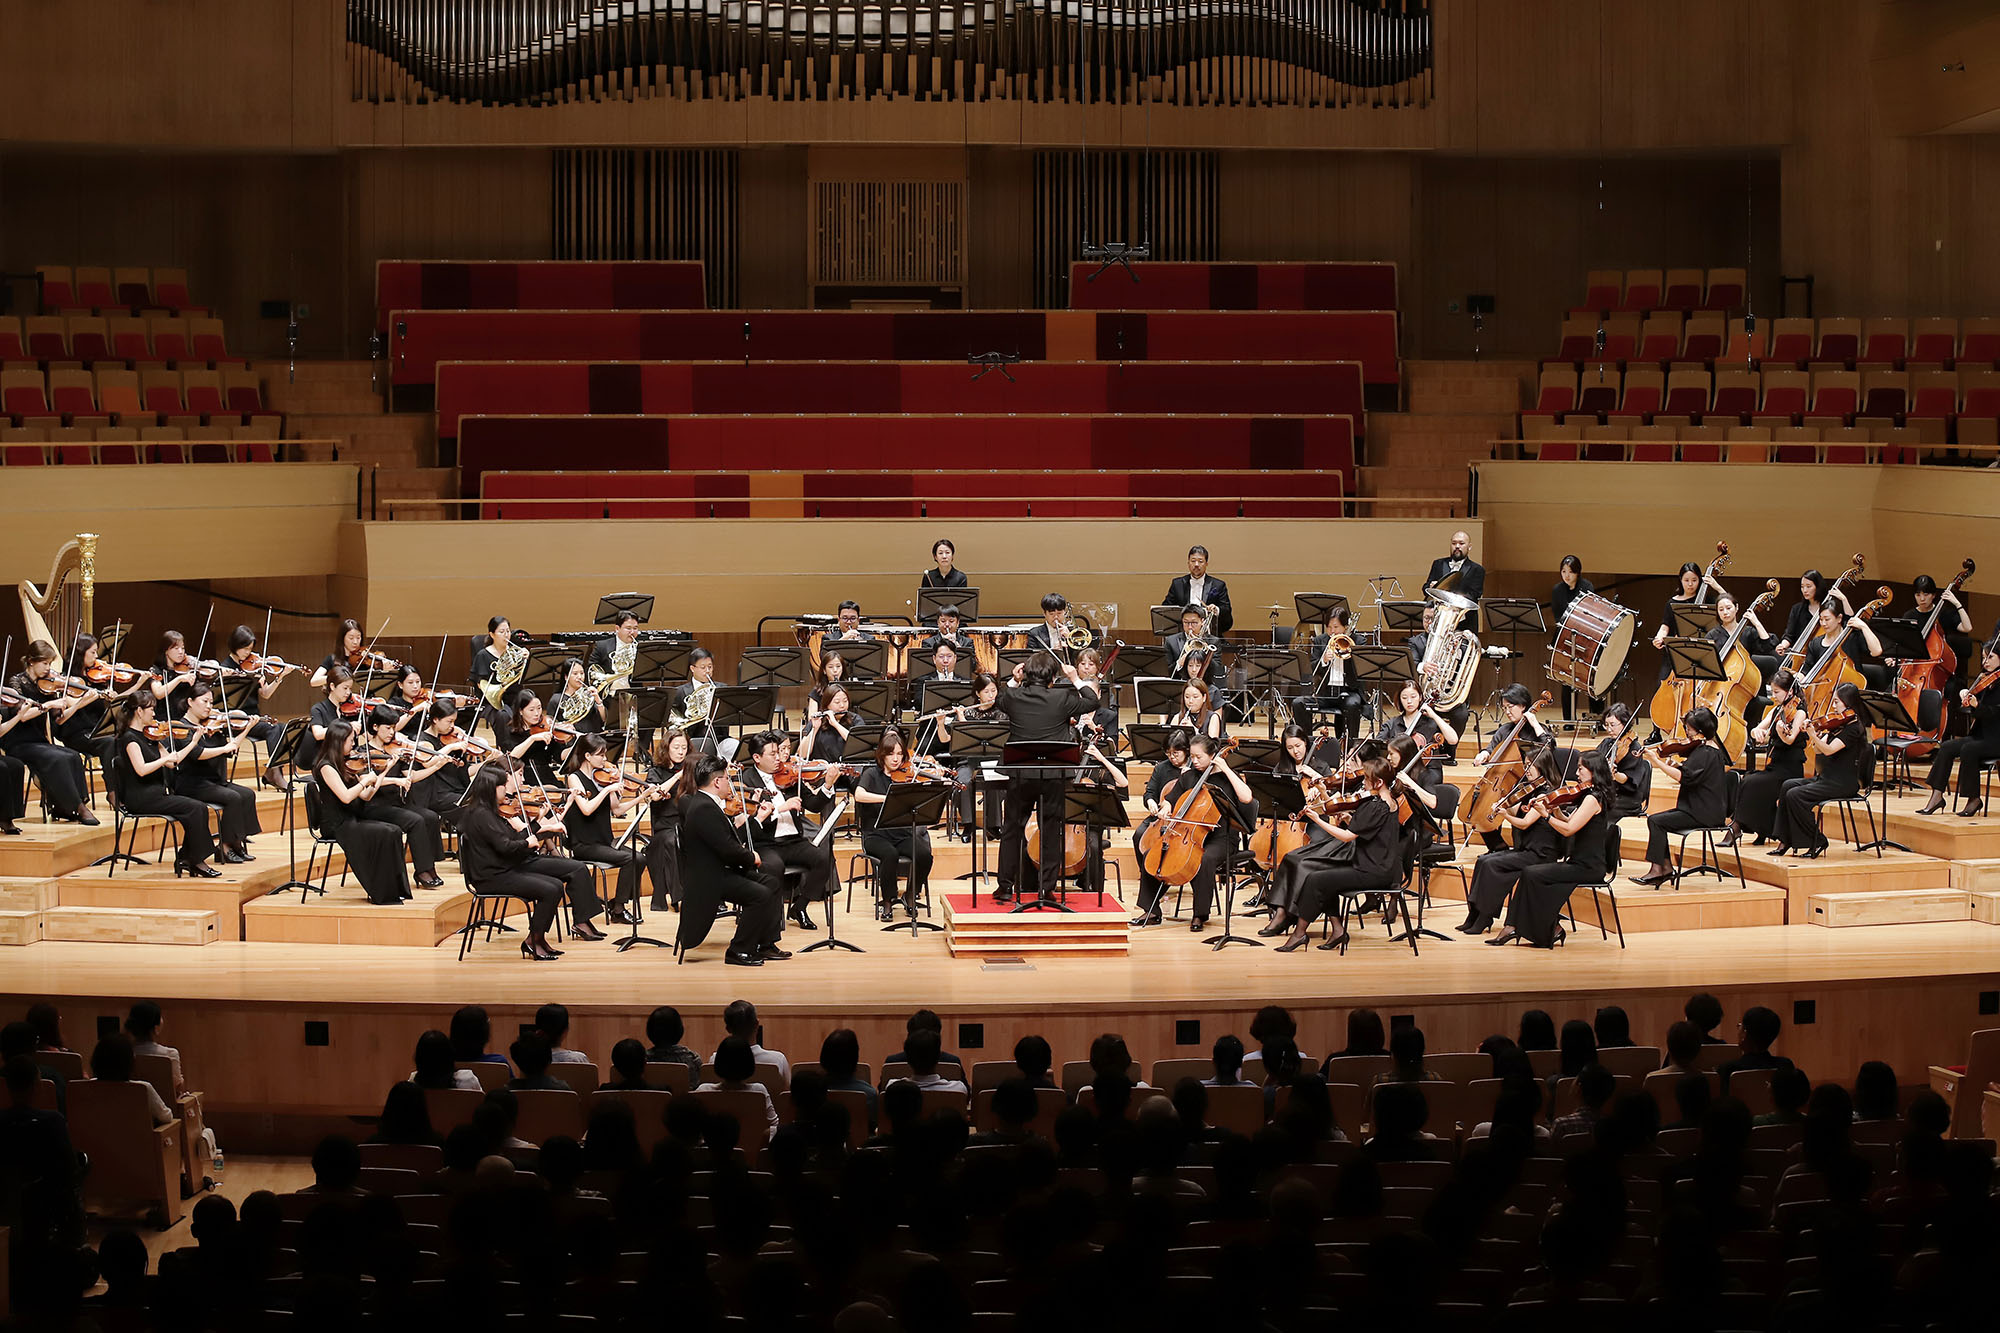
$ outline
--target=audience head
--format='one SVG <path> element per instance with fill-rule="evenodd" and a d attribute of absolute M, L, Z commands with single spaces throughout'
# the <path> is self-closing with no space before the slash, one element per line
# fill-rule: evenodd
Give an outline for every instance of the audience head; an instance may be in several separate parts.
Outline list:
<path fill-rule="evenodd" d="M 536 1010 L 535 1027 L 548 1038 L 551 1047 L 562 1047 L 570 1025 L 569 1012 L 565 1006 L 557 1003 L 546 1003 Z"/>
<path fill-rule="evenodd" d="M 1855 1116 L 1863 1120 L 1887 1120 L 1897 1118 L 1900 1112 L 1900 1094 L 1896 1075 L 1892 1067 L 1885 1062 L 1870 1060 L 1861 1065 L 1854 1080 L 1853 1097 Z"/>
<path fill-rule="evenodd" d="M 60 1029 L 60 1014 L 56 1005 L 50 1002 L 43 1001 L 31 1004 L 26 1011 L 26 1020 L 34 1030 L 38 1048 L 46 1050 L 65 1050 Z"/>
<path fill-rule="evenodd" d="M 1276 1037 L 1297 1038 L 1297 1024 L 1292 1014 L 1283 1006 L 1267 1005 L 1260 1008 L 1250 1023 L 1248 1033 L 1251 1041 L 1261 1047 L 1270 1039 Z"/>
<path fill-rule="evenodd" d="M 148 1252 L 144 1241 L 130 1228 L 121 1227 L 106 1234 L 100 1244 L 98 1258 L 100 1272 L 112 1293 L 127 1291 L 143 1282 L 149 1262 Z"/>
<path fill-rule="evenodd" d="M 1616 1080 L 1612 1073 L 1602 1065 L 1593 1061 L 1585 1066 L 1577 1076 L 1577 1092 L 1581 1104 L 1601 1113 L 1615 1092 Z"/>
<path fill-rule="evenodd" d="M 1422 1072 L 1426 1050 L 1424 1031 L 1413 1022 L 1396 1028 L 1390 1035 L 1390 1053 L 1397 1072 L 1404 1077 L 1414 1077 Z"/>
<path fill-rule="evenodd" d="M 1674 1092 L 1678 1115 L 1677 1123 L 1684 1126 L 1699 1125 L 1708 1110 L 1712 1099 L 1711 1085 L 1706 1075 L 1688 1074 L 1679 1078 L 1675 1083 Z"/>
<path fill-rule="evenodd" d="M 926 1028 L 910 1030 L 906 1038 L 904 1050 L 907 1061 L 913 1074 L 920 1076 L 936 1074 L 941 1046 L 939 1032 Z"/>
<path fill-rule="evenodd" d="M 628 1037 L 620 1040 L 614 1044 L 611 1054 L 611 1064 L 626 1083 L 636 1085 L 643 1084 L 647 1053 L 645 1045 L 637 1039 Z"/>
<path fill-rule="evenodd" d="M 453 1086 L 457 1063 L 450 1038 L 443 1032 L 433 1029 L 420 1034 L 413 1053 L 413 1065 L 417 1084 L 422 1087 L 437 1088 L 449 1088 Z"/>
<path fill-rule="evenodd" d="M 1671 1065 L 1690 1069 L 1698 1057 L 1702 1046 L 1702 1030 L 1695 1022 L 1683 1020 L 1670 1025 L 1666 1040 L 1666 1054 Z"/>
<path fill-rule="evenodd" d="M 1715 1030 L 1723 1020 L 1723 1008 L 1721 1002 L 1713 995 L 1707 992 L 1699 992 L 1689 998 L 1684 1007 L 1684 1017 L 1696 1026 L 1705 1042 L 1713 1039 Z"/>
<path fill-rule="evenodd" d="M 938 1014 L 925 1007 L 914 1012 L 906 1022 L 906 1034 L 912 1034 L 918 1031 L 927 1030 L 939 1034 L 942 1045 L 943 1023 Z"/>
<path fill-rule="evenodd" d="M 755 1044 L 759 1027 L 757 1011 L 754 1005 L 746 1000 L 735 1000 L 726 1007 L 723 1016 L 725 1029 L 728 1034 L 744 1038 L 746 1044 Z"/>
<path fill-rule="evenodd" d="M 313 1152 L 311 1160 L 315 1187 L 322 1192 L 349 1191 L 358 1183 L 361 1167 L 361 1157 L 357 1146 L 353 1140 L 343 1135 L 329 1135 L 322 1138 Z"/>
<path fill-rule="evenodd" d="M 121 1033 L 112 1033 L 100 1039 L 93 1049 L 89 1062 L 92 1077 L 112 1081 L 130 1081 L 133 1074 L 135 1056 L 130 1038 Z"/>
<path fill-rule="evenodd" d="M 1557 1050 L 1557 1030 L 1553 1018 L 1543 1009 L 1530 1009 L 1523 1013 L 1519 1025 L 1517 1043 L 1521 1049 L 1529 1051 Z"/>
<path fill-rule="evenodd" d="M 0 1060 L 12 1059 L 18 1056 L 32 1056 L 36 1048 L 33 1028 L 24 1021 L 13 1021 L 0 1026 Z"/>
<path fill-rule="evenodd" d="M 746 1038 L 732 1033 L 719 1044 L 714 1059 L 714 1070 L 718 1079 L 729 1082 L 741 1082 L 749 1080 L 755 1074 L 755 1060 L 750 1043 Z"/>
<path fill-rule="evenodd" d="M 1776 1068 L 1770 1082 L 1770 1090 L 1773 1106 L 1780 1113 L 1794 1116 L 1800 1114 L 1807 1104 L 1812 1091 L 1812 1085 L 1806 1073 L 1794 1066 Z"/>
<path fill-rule="evenodd" d="M 1775 1011 L 1765 1006 L 1754 1006 L 1744 1012 L 1740 1020 L 1741 1032 L 1741 1045 L 1745 1051 L 1766 1053 L 1775 1042 L 1781 1030 L 1781 1019 Z"/>
<path fill-rule="evenodd" d="M 1031 1034 L 1018 1040 L 1013 1053 L 1014 1062 L 1023 1075 L 1036 1082 L 1044 1081 L 1050 1076 L 1053 1060 L 1052 1049 L 1046 1039 L 1038 1035 Z"/>
<path fill-rule="evenodd" d="M 1372 1009 L 1353 1009 L 1347 1015 L 1345 1053 L 1351 1055 L 1364 1055 L 1379 1054 L 1386 1052 L 1384 1025 L 1379 1013 Z"/>
<path fill-rule="evenodd" d="M 1128 1076 L 1132 1061 L 1126 1044 L 1122 1037 L 1111 1033 L 1105 1033 L 1093 1040 L 1089 1053 L 1089 1063 L 1094 1073 L 1101 1076 L 1108 1073 Z"/>
<path fill-rule="evenodd" d="M 1011 1076 L 1002 1081 L 996 1089 L 992 1101 L 992 1111 L 997 1121 L 1012 1132 L 1019 1132 L 1035 1119 L 1039 1104 L 1034 1088 L 1025 1077 Z"/>
<path fill-rule="evenodd" d="M 1234 1082 L 1238 1077 L 1245 1053 L 1242 1041 L 1232 1034 L 1225 1034 L 1217 1039 L 1212 1050 L 1212 1060 L 1216 1078 L 1220 1081 Z"/>
<path fill-rule="evenodd" d="M 4 1073 L 6 1088 L 12 1105 L 25 1107 L 31 1105 L 36 1088 L 41 1078 L 40 1069 L 25 1055 L 14 1055 L 6 1058 Z"/>
<path fill-rule="evenodd" d="M 463 1062 L 475 1062 L 485 1057 L 491 1038 L 491 1025 L 486 1010 L 480 1005 L 465 1005 L 454 1012 L 450 1023 L 449 1034 L 456 1060 Z"/>
<path fill-rule="evenodd" d="M 1602 1006 L 1596 1013 L 1594 1027 L 1596 1045 L 1600 1048 L 1631 1046 L 1629 1022 L 1626 1012 L 1619 1006 Z"/>
<path fill-rule="evenodd" d="M 685 1035 L 685 1026 L 681 1016 L 673 1006 L 659 1005 L 652 1010 L 646 1024 L 646 1037 L 654 1048 L 668 1049 L 681 1044 Z"/>
<path fill-rule="evenodd" d="M 135 1043 L 152 1042 L 163 1021 L 162 1008 L 157 1002 L 150 1000 L 139 1000 L 131 1006 L 124 1027 Z"/>
<path fill-rule="evenodd" d="M 859 1064 L 860 1046 L 858 1036 L 852 1029 L 840 1028 L 829 1033 L 823 1041 L 818 1062 L 830 1084 L 843 1084 L 856 1079 Z"/>
<path fill-rule="evenodd" d="M 399 1081 L 389 1088 L 377 1126 L 376 1138 L 384 1142 L 403 1144 L 428 1144 L 438 1142 L 428 1111 L 428 1104 L 421 1086 L 410 1081 Z"/>
<path fill-rule="evenodd" d="M 553 1060 L 551 1044 L 546 1033 L 538 1028 L 525 1034 L 510 1044 L 510 1056 L 521 1077 L 528 1079 L 534 1079 L 544 1075 Z"/>

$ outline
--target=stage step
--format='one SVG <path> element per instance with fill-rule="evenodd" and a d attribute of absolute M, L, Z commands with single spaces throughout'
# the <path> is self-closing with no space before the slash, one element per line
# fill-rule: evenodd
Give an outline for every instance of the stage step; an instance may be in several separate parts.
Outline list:
<path fill-rule="evenodd" d="M 44 939 L 82 942 L 193 945 L 208 945 L 218 938 L 216 912 L 155 908 L 56 907 L 44 913 Z"/>
<path fill-rule="evenodd" d="M 44 913 L 38 910 L 0 910 L 0 946 L 23 946 L 39 942 L 44 936 Z"/>
<path fill-rule="evenodd" d="M 975 905 L 970 894 L 943 893 L 941 906 L 947 946 L 954 957 L 1038 956 L 1123 956 L 1129 951 L 1128 909 L 1115 896 L 1072 893 L 1069 899 L 1070 912 L 1012 911 L 1016 904 L 1001 904 L 982 894 Z"/>
<path fill-rule="evenodd" d="M 1976 894 L 2000 892 L 2000 859 L 1981 858 L 1954 860 L 1952 874 L 1952 887 Z"/>
<path fill-rule="evenodd" d="M 2000 925 L 2000 890 L 1981 890 L 1968 894 L 1972 919 L 1986 924 Z"/>
<path fill-rule="evenodd" d="M 58 903 L 57 883 L 54 879 L 39 877 L 0 877 L 0 911 L 19 912 L 42 912 Z"/>
<path fill-rule="evenodd" d="M 1969 896 L 1963 892 L 1947 888 L 1910 890 L 1850 892 L 1811 895 L 1807 898 L 1805 922 L 1831 927 L 1902 924 L 1966 920 L 1970 913 Z"/>
<path fill-rule="evenodd" d="M 344 886 L 330 878 L 325 896 L 311 895 L 302 904 L 296 892 L 250 900 L 242 908 L 245 940 L 289 943 L 352 944 L 429 948 L 452 936 L 465 922 L 473 899 L 446 866 L 447 888 L 432 890 L 416 889 L 414 898 L 399 904 L 373 904 L 352 878 Z M 509 901 L 507 915 L 518 916 L 526 910 L 519 901 Z"/>

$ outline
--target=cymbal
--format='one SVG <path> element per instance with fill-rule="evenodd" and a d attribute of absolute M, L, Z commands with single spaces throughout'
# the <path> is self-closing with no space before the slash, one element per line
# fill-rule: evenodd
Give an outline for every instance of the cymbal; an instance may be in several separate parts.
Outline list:
<path fill-rule="evenodd" d="M 1269 611 L 1281 611 L 1289 608 L 1287 606 L 1280 604 L 1272 604 L 1258 608 Z"/>

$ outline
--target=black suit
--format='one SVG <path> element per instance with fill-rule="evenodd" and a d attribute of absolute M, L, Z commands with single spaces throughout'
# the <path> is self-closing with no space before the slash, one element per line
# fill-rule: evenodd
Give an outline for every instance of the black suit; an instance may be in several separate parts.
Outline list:
<path fill-rule="evenodd" d="M 1201 603 L 1193 603 L 1190 576 L 1182 575 L 1173 580 L 1162 604 L 1184 608 L 1191 604 L 1212 604 L 1217 608 L 1213 624 L 1213 633 L 1218 637 L 1227 634 L 1233 626 L 1233 615 L 1227 586 L 1224 581 L 1211 575 L 1205 577 Z"/>
<path fill-rule="evenodd" d="M 1483 595 L 1485 569 L 1468 555 L 1462 563 L 1456 583 L 1448 590 L 1477 604 Z M 1451 573 L 1449 556 L 1433 560 L 1430 571 L 1422 587 L 1428 591 Z M 1468 612 L 1458 627 L 1475 632 L 1479 626 L 1477 609 Z"/>
<path fill-rule="evenodd" d="M 1189 678 L 1187 665 L 1183 664 L 1178 672 L 1174 670 L 1175 664 L 1180 662 L 1182 653 L 1187 643 L 1187 637 L 1180 633 L 1167 635 L 1162 644 L 1168 660 L 1169 671 L 1183 679 Z M 1218 691 L 1223 687 L 1225 671 L 1221 658 L 1221 653 L 1218 649 L 1210 654 L 1205 679 L 1212 691 Z"/>
<path fill-rule="evenodd" d="M 714 799 L 705 792 L 692 793 L 684 803 L 680 844 L 680 871 L 683 901 L 678 940 L 685 950 L 699 946 L 711 931 L 721 902 L 739 905 L 738 924 L 729 949 L 737 953 L 754 953 L 779 939 L 783 932 L 782 901 L 782 868 L 775 858 L 761 858 L 740 841 L 733 826 Z"/>
<path fill-rule="evenodd" d="M 1062 777 L 1038 778 L 1009 774 L 998 872 L 1001 889 L 1012 890 L 1018 885 L 1025 846 L 1025 827 L 1030 815 L 1040 813 L 1039 890 L 1043 896 L 1053 896 L 1060 878 L 1062 858 L 1062 806 L 1065 781 Z M 1010 727 L 1009 744 L 1073 741 L 1075 719 L 1093 712 L 1099 702 L 1095 689 L 1079 689 L 1067 685 L 1003 687 L 995 708 L 1008 716 Z"/>
<path fill-rule="evenodd" d="M 1073 652 L 1066 639 L 1056 642 L 1048 625 L 1044 622 L 1030 630 L 1027 636 L 1029 648 L 1050 651 L 1061 662 L 1070 662 L 1073 658 Z M 1090 641 L 1093 645 L 1099 641 L 1099 636 L 1092 632 Z"/>
<path fill-rule="evenodd" d="M 1312 639 L 1307 665 L 1312 674 L 1310 688 L 1295 701 L 1295 708 L 1335 717 L 1339 734 L 1351 743 L 1358 735 L 1364 701 L 1354 682 L 1351 663 L 1343 659 L 1339 663 L 1342 680 L 1336 683 L 1330 680 L 1332 668 L 1321 661 L 1329 641 L 1329 635 L 1319 634 Z"/>
<path fill-rule="evenodd" d="M 821 828 L 807 812 L 819 813 L 831 805 L 831 799 L 807 787 L 803 781 L 795 790 L 805 808 L 790 815 L 799 833 L 794 836 L 778 837 L 776 814 L 755 823 L 755 842 L 760 855 L 777 860 L 783 867 L 800 866 L 805 872 L 794 908 L 816 901 L 832 899 L 838 887 L 835 859 L 829 846 L 814 841 Z M 780 790 L 752 762 L 742 770 L 742 782 L 749 792 L 769 791 L 779 801 L 791 794 Z"/>

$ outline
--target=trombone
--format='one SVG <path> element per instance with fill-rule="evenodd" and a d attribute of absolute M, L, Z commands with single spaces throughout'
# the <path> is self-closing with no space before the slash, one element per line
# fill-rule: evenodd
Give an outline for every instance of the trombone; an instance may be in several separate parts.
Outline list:
<path fill-rule="evenodd" d="M 1065 657 L 1078 653 L 1091 646 L 1092 632 L 1087 626 L 1073 622 L 1065 612 L 1060 630 L 1051 636 L 1051 650 L 1062 650 L 1056 655 Z"/>

